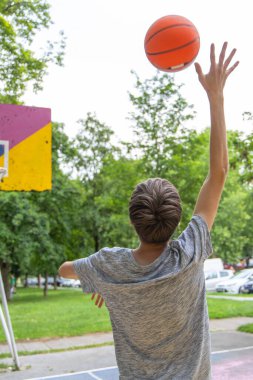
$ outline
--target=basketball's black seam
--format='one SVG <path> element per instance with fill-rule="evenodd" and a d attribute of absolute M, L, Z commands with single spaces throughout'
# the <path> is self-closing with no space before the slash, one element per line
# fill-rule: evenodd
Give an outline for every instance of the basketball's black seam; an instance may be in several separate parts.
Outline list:
<path fill-rule="evenodd" d="M 183 26 L 191 28 L 196 28 L 193 25 L 189 24 L 181 23 L 183 24 L 175 24 L 168 26 L 162 28 L 157 31 L 150 36 L 146 42 L 145 40 L 145 47 L 146 45 L 154 36 L 163 31 L 167 29 L 179 27 Z"/>
<path fill-rule="evenodd" d="M 186 47 L 190 45 L 200 39 L 199 38 L 199 37 L 196 38 L 187 43 L 183 45 L 178 46 L 180 47 L 175 47 L 175 48 L 163 51 L 155 52 L 151 53 L 146 51 L 146 54 L 150 56 L 158 55 L 163 54 L 169 53 L 175 51 L 179 50 Z"/>

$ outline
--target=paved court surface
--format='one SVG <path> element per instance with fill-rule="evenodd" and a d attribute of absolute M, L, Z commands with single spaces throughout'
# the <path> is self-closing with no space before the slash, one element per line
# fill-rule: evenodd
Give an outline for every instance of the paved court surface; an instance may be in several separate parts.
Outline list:
<path fill-rule="evenodd" d="M 229 351 L 217 352 L 212 354 L 212 376 L 213 380 L 249 380 L 253 379 L 252 364 L 253 351 L 253 347 L 249 348 L 245 348 L 242 350 L 235 349 L 234 351 Z M 119 378 L 117 367 L 111 367 L 107 368 L 102 368 L 97 370 L 93 370 L 81 372 L 73 374 L 63 375 L 59 375 L 48 377 L 44 377 L 36 378 L 36 380 L 90 380 L 94 379 L 101 380 L 118 380 Z"/>
<path fill-rule="evenodd" d="M 114 346 L 103 347 L 49 354 L 44 354 L 19 357 L 23 368 L 20 371 L 0 373 L 0 380 L 89 380 L 93 379 L 102 380 L 119 380 L 114 350 Z M 212 342 L 212 371 L 213 375 L 212 380 L 253 380 L 252 357 L 253 359 L 253 334 L 249 334 L 232 331 L 218 331 L 211 334 Z"/>
<path fill-rule="evenodd" d="M 117 380 L 119 379 L 119 375 L 117 367 L 109 367 L 107 368 L 103 368 L 96 370 L 91 370 L 68 375 L 60 375 L 48 377 L 37 378 L 36 380 L 86 380 L 90 380 L 94 379 L 101 380 Z M 30 380 L 34 380 L 36 379 L 32 379 Z"/>
<path fill-rule="evenodd" d="M 212 353 L 212 380 L 249 380 L 253 379 L 252 363 L 253 353 L 253 346 L 251 347 L 246 347 L 242 349 L 226 350 Z M 85 371 L 73 374 L 58 375 L 49 377 L 40 377 L 32 380 L 90 380 L 94 379 L 101 380 L 118 380 L 119 376 L 117 367 L 109 367 L 93 370 Z"/>

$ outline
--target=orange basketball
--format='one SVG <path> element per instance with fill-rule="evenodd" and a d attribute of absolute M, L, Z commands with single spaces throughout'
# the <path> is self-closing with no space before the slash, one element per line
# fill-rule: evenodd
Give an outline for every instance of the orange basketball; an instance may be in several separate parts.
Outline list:
<path fill-rule="evenodd" d="M 157 69 L 168 72 L 174 72 L 182 70 L 190 65 L 194 61 L 198 54 L 200 46 L 200 39 L 198 31 L 193 23 L 184 17 L 176 15 L 169 15 L 158 19 L 151 25 L 146 34 L 144 44 L 145 52 L 148 59 Z"/>

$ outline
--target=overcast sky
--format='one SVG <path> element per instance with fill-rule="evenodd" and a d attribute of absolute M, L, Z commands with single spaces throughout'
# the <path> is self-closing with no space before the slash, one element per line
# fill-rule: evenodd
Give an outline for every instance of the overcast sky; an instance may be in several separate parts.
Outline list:
<path fill-rule="evenodd" d="M 252 123 L 242 122 L 243 111 L 253 111 L 253 59 L 253 45 L 252 0 L 215 0 L 211 1 L 195 0 L 126 0 L 50 0 L 52 18 L 55 24 L 43 37 L 49 39 L 56 39 L 58 30 L 64 30 L 67 37 L 65 64 L 63 68 L 52 65 L 44 82 L 44 90 L 37 95 L 28 90 L 24 99 L 26 105 L 52 108 L 52 120 L 65 123 L 67 133 L 72 136 L 78 131 L 77 119 L 86 117 L 87 112 L 95 112 L 99 120 L 107 124 L 122 138 L 130 139 L 129 121 L 125 120 L 131 108 L 127 93 L 133 89 L 134 79 L 130 71 L 134 69 L 142 79 L 153 77 L 157 70 L 150 64 L 145 55 L 143 45 L 145 34 L 150 25 L 157 19 L 165 15 L 176 14 L 186 17 L 193 22 L 199 31 L 201 42 L 200 51 L 196 61 L 200 62 L 205 72 L 209 69 L 209 46 L 213 41 L 219 51 L 224 41 L 228 41 L 229 50 L 236 46 L 238 51 L 236 57 L 241 63 L 228 80 L 225 91 L 225 99 L 227 128 L 253 131 Z M 209 111 L 206 96 L 197 79 L 194 64 L 182 71 L 174 74 L 176 82 L 185 84 L 182 93 L 190 104 L 194 104 L 197 116 L 193 124 L 198 130 L 209 125 Z"/>

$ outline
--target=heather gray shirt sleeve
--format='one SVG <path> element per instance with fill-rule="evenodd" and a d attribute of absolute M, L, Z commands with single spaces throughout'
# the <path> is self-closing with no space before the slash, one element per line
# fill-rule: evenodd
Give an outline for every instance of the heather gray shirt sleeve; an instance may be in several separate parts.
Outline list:
<path fill-rule="evenodd" d="M 202 261 L 208 258 L 208 257 L 212 252 L 212 248 L 210 234 L 206 223 L 203 217 L 198 215 L 194 215 L 187 227 L 179 237 L 177 240 L 180 246 L 183 255 L 187 257 L 188 261 L 194 260 L 195 262 Z"/>
<path fill-rule="evenodd" d="M 98 272 L 96 269 L 96 264 L 99 263 L 100 253 L 101 252 L 98 252 L 88 257 L 84 258 L 83 258 L 73 261 L 73 266 L 76 273 L 79 278 L 81 285 L 82 288 L 85 293 L 89 293 L 98 292 L 97 286 L 97 282 Z"/>

